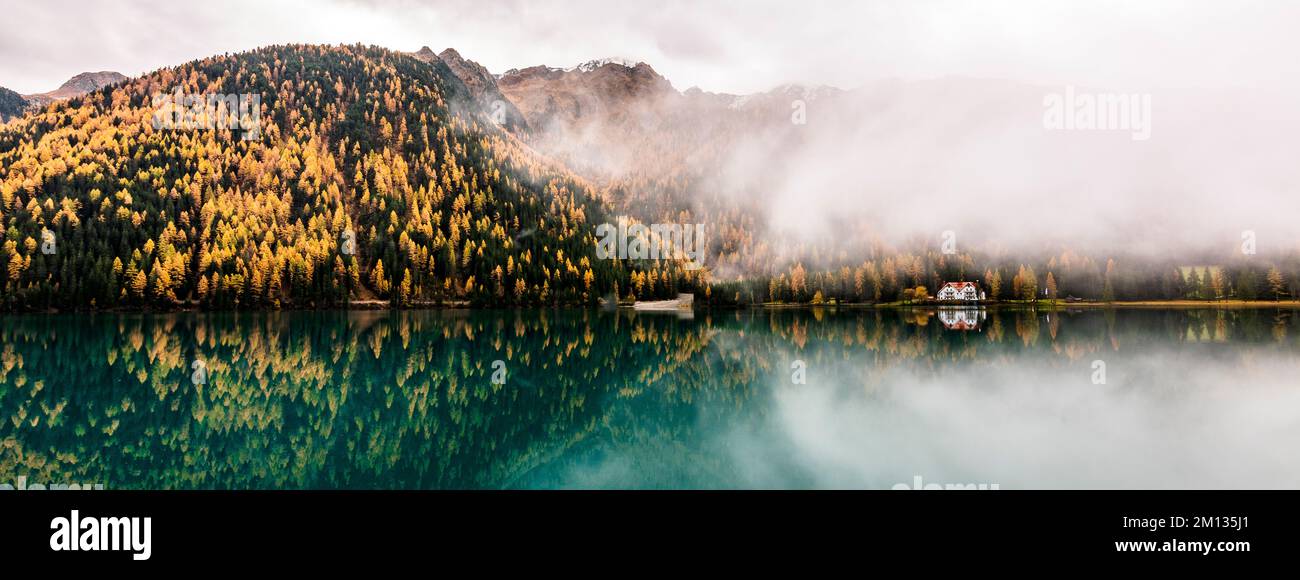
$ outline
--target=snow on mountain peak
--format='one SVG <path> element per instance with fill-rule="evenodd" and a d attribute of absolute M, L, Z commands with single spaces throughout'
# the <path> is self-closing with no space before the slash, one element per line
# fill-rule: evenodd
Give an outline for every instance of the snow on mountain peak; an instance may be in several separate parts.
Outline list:
<path fill-rule="evenodd" d="M 564 69 L 565 72 L 571 72 L 575 71 L 582 72 L 591 72 L 607 64 L 614 64 L 622 66 L 626 68 L 634 68 L 642 62 L 631 59 L 616 57 L 612 58 L 597 59 L 585 62 L 576 66 Z"/>

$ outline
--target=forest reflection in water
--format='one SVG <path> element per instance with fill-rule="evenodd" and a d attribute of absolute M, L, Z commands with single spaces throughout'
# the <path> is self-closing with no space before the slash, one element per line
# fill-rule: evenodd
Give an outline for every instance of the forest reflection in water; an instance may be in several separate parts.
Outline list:
<path fill-rule="evenodd" d="M 693 315 L 564 310 L 9 315 L 0 330 L 0 482 L 97 482 L 109 489 L 270 488 L 887 488 L 922 477 L 925 482 L 997 483 L 1002 488 L 1300 488 L 1300 396 L 1297 316 L 1290 310 L 1088 310 L 1079 312 L 789 309 L 698 312 Z M 497 369 L 504 369 L 504 384 L 493 384 Z"/>

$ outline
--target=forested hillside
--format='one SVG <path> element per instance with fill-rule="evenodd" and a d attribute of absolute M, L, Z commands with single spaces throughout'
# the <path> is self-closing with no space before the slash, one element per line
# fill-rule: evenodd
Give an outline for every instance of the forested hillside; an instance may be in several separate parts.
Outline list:
<path fill-rule="evenodd" d="M 891 82 L 850 91 L 791 86 L 747 96 L 677 91 L 648 65 L 598 61 L 569 69 L 536 66 L 497 77 L 455 51 L 403 53 L 375 47 L 294 45 L 272 47 L 192 62 L 40 106 L 0 126 L 0 309 L 332 307 L 358 303 L 415 306 L 444 304 L 507 305 L 590 304 L 601 298 L 658 298 L 698 290 L 700 304 L 737 305 L 773 302 L 896 302 L 927 296 L 948 281 L 975 281 L 991 300 L 1292 299 L 1300 295 L 1300 252 L 1274 237 L 1258 256 L 1239 251 L 1237 238 L 1215 238 L 1214 251 L 1153 253 L 1099 248 L 1069 237 L 1030 246 L 967 242 L 946 253 L 934 228 L 905 240 L 882 233 L 891 218 L 944 213 L 943 206 L 908 211 L 858 199 L 868 194 L 903 199 L 859 184 L 889 167 L 878 162 L 851 179 L 832 179 L 816 169 L 841 149 L 889 150 L 895 133 L 835 131 L 840 125 L 874 127 L 898 106 L 922 107 L 950 92 L 977 93 L 987 82 L 923 82 L 904 91 Z M 597 227 L 621 216 L 647 223 L 704 224 L 703 270 L 686 270 L 680 260 L 597 260 Z M 253 94 L 260 98 L 260 128 L 254 140 L 239 130 L 155 128 L 156 97 L 178 92 L 189 95 Z M 833 235 L 817 237 L 818 227 L 792 228 L 807 213 L 831 216 Z M 94 87 L 118 77 L 79 75 L 59 90 Z M 1027 89 L 993 83 L 996 105 Z M 790 103 L 807 105 L 815 113 L 803 120 L 792 116 Z M 942 150 L 946 140 L 923 143 Z"/>
<path fill-rule="evenodd" d="M 374 47 L 293 45 L 213 57 L 157 72 L 32 112 L 0 129 L 0 219 L 5 231 L 0 255 L 1 301 L 8 308 L 329 306 L 360 299 L 391 299 L 395 305 L 459 301 L 500 304 L 591 303 L 634 275 L 616 260 L 595 260 L 594 224 L 611 219 L 585 181 L 535 154 L 496 126 L 473 104 L 465 87 L 445 65 Z M 154 96 L 180 91 L 186 94 L 260 94 L 260 139 L 244 140 L 230 129 L 161 130 L 153 128 Z M 649 263 L 641 295 L 667 295 L 686 283 L 673 262 Z M 354 232 L 355 254 L 343 250 Z"/>
<path fill-rule="evenodd" d="M 17 93 L 4 87 L 0 87 L 0 123 L 17 116 L 20 115 L 27 105 L 25 99 Z"/>
<path fill-rule="evenodd" d="M 947 281 L 975 281 L 988 298 L 998 300 L 1087 299 L 1101 301 L 1180 300 L 1276 300 L 1300 298 L 1300 248 L 1276 234 L 1258 255 L 1244 252 L 1236 231 L 1215 237 L 1204 231 L 1195 243 L 1151 253 L 1149 245 L 1167 242 L 1158 232 L 1164 224 L 1147 222 L 1120 233 L 1133 237 L 1099 244 L 1096 236 L 1066 235 L 1007 245 L 997 237 L 1037 226 L 1072 222 L 1050 207 L 1024 221 L 1005 219 L 977 234 L 961 229 L 962 242 L 945 252 L 941 235 L 948 226 L 914 228 L 905 235 L 890 235 L 891 221 L 924 223 L 928 217 L 1010 211 L 987 195 L 970 195 L 976 181 L 926 182 L 927 175 L 943 164 L 993 171 L 989 162 L 950 152 L 954 144 L 991 143 L 998 131 L 980 132 L 966 125 L 970 119 L 1013 127 L 1025 110 L 1034 130 L 1012 139 L 1016 147 L 1044 151 L 1062 144 L 1043 140 L 1037 108 L 1044 88 L 999 81 L 948 79 L 910 83 L 883 81 L 851 90 L 787 85 L 752 95 L 713 94 L 696 89 L 678 92 L 646 65 L 609 64 L 568 69 L 537 67 L 505 73 L 498 81 L 505 95 L 517 101 L 531 128 L 527 143 L 598 185 L 616 210 L 647 222 L 706 223 L 711 285 L 703 303 L 733 305 L 765 303 L 898 302 L 934 294 Z M 970 109 L 938 116 L 953 94 L 965 95 Z M 1047 181 L 1034 194 L 1045 199 L 1070 199 Z M 895 162 L 906 165 L 921 159 L 911 173 L 890 181 Z M 914 145 L 926 153 L 893 158 L 890 152 Z M 1122 208 L 1110 216 L 1127 221 L 1137 214 Z M 1077 171 L 1081 165 L 1060 164 L 1063 173 Z M 966 198 L 989 199 L 957 209 Z M 949 138 L 969 130 L 979 137 Z M 929 200 L 901 206 L 900 200 Z"/>

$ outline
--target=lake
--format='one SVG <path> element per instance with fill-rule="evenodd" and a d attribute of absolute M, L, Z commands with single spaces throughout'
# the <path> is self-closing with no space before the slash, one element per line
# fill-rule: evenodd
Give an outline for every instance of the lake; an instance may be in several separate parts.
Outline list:
<path fill-rule="evenodd" d="M 1267 309 L 1096 309 L 1067 312 L 980 310 L 753 309 L 690 314 L 569 310 L 328 311 L 231 313 L 5 315 L 0 318 L 0 484 L 96 483 L 107 489 L 752 488 L 890 488 L 956 484 L 1015 489 L 1062 488 L 1296 488 L 1300 486 L 1300 333 L 1296 311 Z"/>

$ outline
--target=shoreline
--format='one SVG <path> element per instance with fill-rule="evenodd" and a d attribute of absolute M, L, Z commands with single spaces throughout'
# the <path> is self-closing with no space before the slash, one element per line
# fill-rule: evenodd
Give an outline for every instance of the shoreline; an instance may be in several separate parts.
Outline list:
<path fill-rule="evenodd" d="M 1020 309 L 1036 310 L 1107 309 L 1300 309 L 1300 300 L 1273 301 L 1265 300 L 1240 301 L 1236 300 L 1205 301 L 1195 300 L 1170 300 L 1163 301 L 1065 302 L 1060 301 L 1020 302 L 938 303 L 849 303 L 827 304 L 793 303 L 768 303 L 745 305 L 700 305 L 689 311 L 729 311 L 755 309 L 768 310 L 803 309 L 905 310 L 910 309 Z M 530 306 L 496 305 L 480 306 L 461 301 L 434 302 L 393 307 L 385 301 L 354 301 L 350 304 L 318 307 L 240 308 L 223 308 L 207 309 L 195 306 L 170 308 L 126 307 L 81 309 L 15 310 L 0 311 L 0 315 L 55 314 L 142 314 L 247 312 L 365 311 L 408 310 L 413 311 L 492 310 L 620 310 L 650 312 L 654 309 L 637 309 L 623 305 L 613 308 L 596 305 L 573 304 L 535 305 Z"/>
<path fill-rule="evenodd" d="M 1067 302 L 1055 301 L 1023 302 L 1017 301 L 1001 302 L 985 301 L 974 303 L 953 302 L 949 303 L 934 302 L 914 303 L 847 303 L 818 305 L 799 303 L 768 303 L 751 306 L 755 308 L 782 309 L 787 308 L 820 308 L 889 309 L 991 309 L 1000 308 L 1023 309 L 1062 310 L 1078 308 L 1158 308 L 1181 309 L 1216 309 L 1271 308 L 1300 309 L 1300 300 L 1273 301 L 1269 300 L 1253 300 L 1249 301 L 1231 300 L 1209 301 L 1192 300 L 1095 302 L 1097 301 Z"/>

